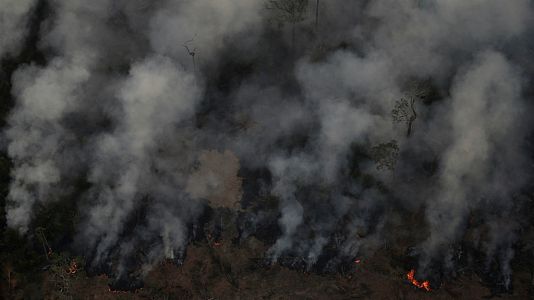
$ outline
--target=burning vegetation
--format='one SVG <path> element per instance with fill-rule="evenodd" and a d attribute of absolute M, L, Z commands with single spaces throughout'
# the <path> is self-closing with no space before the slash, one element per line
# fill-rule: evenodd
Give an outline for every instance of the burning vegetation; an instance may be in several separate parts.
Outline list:
<path fill-rule="evenodd" d="M 364 298 L 416 298 L 432 290 L 430 297 L 478 299 L 485 295 L 534 299 L 534 121 L 534 59 L 534 1 L 340 0 L 120 0 L 79 1 L 65 0 L 4 0 L 0 6 L 0 262 L 0 299 L 109 299 L 120 297 L 137 299 Z"/>
<path fill-rule="evenodd" d="M 406 276 L 409 282 L 413 285 L 421 289 L 423 289 L 429 292 L 430 290 L 431 292 L 430 282 L 426 280 L 424 281 L 419 281 L 416 279 L 415 278 L 415 270 L 413 269 L 409 271 Z"/>
<path fill-rule="evenodd" d="M 67 270 L 66 270 L 68 274 L 70 274 L 72 275 L 77 273 L 78 269 L 78 265 L 76 261 L 74 260 L 72 260 Z"/>

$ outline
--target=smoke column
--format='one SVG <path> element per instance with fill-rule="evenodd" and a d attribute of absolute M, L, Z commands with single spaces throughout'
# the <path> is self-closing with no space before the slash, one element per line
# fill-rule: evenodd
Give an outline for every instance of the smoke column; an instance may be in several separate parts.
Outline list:
<path fill-rule="evenodd" d="M 269 174 L 255 198 L 241 200 L 253 202 L 266 195 L 276 198 L 279 234 L 265 255 L 270 264 L 289 254 L 302 260 L 308 269 L 314 267 L 327 245 L 337 244 L 336 260 L 371 251 L 388 244 L 385 224 L 393 217 L 395 206 L 411 213 L 423 207 L 428 235 L 419 242 L 421 272 L 431 272 L 436 263 L 446 272 L 455 270 L 454 247 L 468 230 L 470 214 L 478 214 L 489 232 L 477 247 L 486 253 L 489 261 L 496 256 L 508 286 L 511 273 L 510 263 L 523 216 L 518 213 L 523 202 L 518 196 L 532 178 L 529 146 L 531 81 L 533 75 L 532 2 L 527 0 L 507 1 L 417 1 L 413 0 L 321 1 L 319 29 L 315 30 L 315 1 L 311 1 L 298 20 L 260 0 L 157 0 L 111 1 L 45 0 L 49 11 L 39 22 L 38 48 L 46 58 L 45 65 L 21 64 L 11 78 L 14 105 L 3 131 L 6 151 L 13 163 L 7 209 L 8 226 L 30 236 L 36 208 L 57 201 L 75 201 L 80 217 L 74 244 L 94 268 L 118 258 L 117 275 L 128 273 L 129 260 L 141 246 L 149 248 L 141 266 L 144 273 L 161 259 L 182 257 L 193 234 L 191 230 L 211 201 L 201 187 L 216 187 L 240 165 L 241 170 L 263 170 Z M 15 57 L 23 45 L 37 1 L 3 1 L 0 6 L 0 57 Z M 229 170 L 217 172 L 198 166 L 199 161 L 209 161 L 206 150 L 237 160 L 220 166 Z M 392 109 L 414 115 L 407 135 L 406 123 L 392 121 Z M 394 168 L 377 170 L 378 163 L 394 157 Z M 430 162 L 436 166 L 434 171 L 421 173 L 421 166 Z M 403 110 L 401 99 L 406 99 L 408 110 Z"/>

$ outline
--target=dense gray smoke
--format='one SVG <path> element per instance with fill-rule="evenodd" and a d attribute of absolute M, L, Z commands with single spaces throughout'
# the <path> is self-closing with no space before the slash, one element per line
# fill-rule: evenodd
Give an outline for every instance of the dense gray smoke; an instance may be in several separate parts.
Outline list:
<path fill-rule="evenodd" d="M 69 145 L 74 136 L 69 136 L 69 129 L 59 122 L 67 114 L 78 105 L 77 101 L 80 93 L 79 86 L 89 78 L 89 72 L 82 66 L 68 62 L 62 59 L 54 59 L 45 70 L 34 67 L 28 67 L 19 69 L 13 78 L 14 84 L 13 91 L 17 98 L 17 105 L 10 117 L 10 126 L 5 133 L 10 142 L 8 152 L 16 166 L 12 172 L 12 180 L 9 197 L 14 203 L 14 207 L 7 211 L 8 224 L 22 232 L 26 232 L 32 216 L 32 208 L 36 202 L 46 202 L 60 195 L 62 191 L 62 168 L 70 168 L 69 164 L 78 162 L 70 161 L 70 149 L 62 145 Z"/>
<path fill-rule="evenodd" d="M 490 225 L 503 214 L 507 215 L 513 207 L 513 194 L 526 184 L 527 176 L 525 167 L 526 157 L 519 146 L 524 135 L 524 104 L 521 98 L 521 78 L 516 67 L 510 64 L 502 54 L 490 51 L 478 55 L 471 65 L 460 71 L 453 80 L 449 105 L 450 143 L 444 150 L 435 190 L 432 195 L 431 208 L 427 209 L 427 220 L 430 227 L 430 235 L 425 244 L 428 257 L 446 257 L 445 264 L 450 265 L 448 249 L 452 241 L 458 241 L 465 230 L 469 212 L 487 210 L 490 215 Z M 490 241 L 490 249 L 501 247 L 501 243 L 507 244 L 505 252 L 512 251 L 509 244 L 517 229 L 517 221 L 510 219 L 500 226 L 507 228 L 508 236 L 502 241 Z M 504 258 L 498 257 L 502 267 L 507 268 L 513 255 L 509 254 Z M 509 285 L 509 270 L 502 270 L 506 279 L 505 286 Z M 497 232 L 495 227 L 491 229 L 493 235 Z"/>
<path fill-rule="evenodd" d="M 36 0 L 1 0 L 0 5 L 0 57 L 3 57 L 7 55 L 16 55 L 23 43 L 25 37 L 28 32 L 27 27 L 29 19 L 33 9 L 35 8 Z"/>
<path fill-rule="evenodd" d="M 199 99 L 199 92 L 193 75 L 187 73 L 168 58 L 154 56 L 131 67 L 130 76 L 118 88 L 119 109 L 114 117 L 117 123 L 113 130 L 95 138 L 95 158 L 90 167 L 88 179 L 91 184 L 91 197 L 95 197 L 93 206 L 88 209 L 89 220 L 82 230 L 87 241 L 94 242 L 98 241 L 96 246 L 96 260 L 99 261 L 115 243 L 124 229 L 124 222 L 144 197 L 153 197 L 156 205 L 167 204 L 162 211 L 156 211 L 157 215 L 149 219 L 150 230 L 162 236 L 163 242 L 162 248 L 167 256 L 174 258 L 173 250 L 182 248 L 184 240 L 183 225 L 180 216 L 183 212 L 173 215 L 167 216 L 168 205 L 179 205 L 185 199 L 181 195 L 184 185 L 188 154 L 182 145 L 168 142 L 183 134 L 174 128 L 187 121 L 191 116 Z M 195 204 L 191 202 L 186 210 L 194 210 Z M 176 157 L 175 162 L 165 156 Z M 150 212 L 158 208 L 151 207 Z"/>
<path fill-rule="evenodd" d="M 431 273 L 436 264 L 446 273 L 455 270 L 454 250 L 468 230 L 472 213 L 482 219 L 475 247 L 486 253 L 488 262 L 497 259 L 505 285 L 509 285 L 514 248 L 523 216 L 517 216 L 523 200 L 518 196 L 532 178 L 530 151 L 526 142 L 530 134 L 530 85 L 534 71 L 531 59 L 534 9 L 531 1 L 401 0 L 321 1 L 315 28 L 315 2 L 311 0 L 299 18 L 262 0 L 158 0 L 112 1 L 52 0 L 47 2 L 50 13 L 41 20 L 38 45 L 46 57 L 46 65 L 21 65 L 11 78 L 14 103 L 4 134 L 13 164 L 7 211 L 7 225 L 24 234 L 31 230 L 35 207 L 75 197 L 81 218 L 75 243 L 95 266 L 118 260 L 117 274 L 128 272 L 128 261 L 140 247 L 147 247 L 142 271 L 165 258 L 180 259 L 204 209 L 213 202 L 202 188 L 221 191 L 223 182 L 242 182 L 221 178 L 235 175 L 237 166 L 244 170 L 264 170 L 270 179 L 244 178 L 263 182 L 248 203 L 272 196 L 277 201 L 279 233 L 265 255 L 271 263 L 287 255 L 299 258 L 308 269 L 314 266 L 329 244 L 337 247 L 336 259 L 352 258 L 388 244 L 384 230 L 395 206 L 410 214 L 423 207 L 428 235 L 418 243 L 421 270 Z M 0 56 L 15 55 L 22 45 L 36 1 L 3 1 L 0 7 Z M 219 163 L 205 154 L 217 150 L 233 162 L 219 164 L 230 171 L 214 171 Z M 253 213 L 255 226 L 261 222 L 261 212 Z M 232 200 L 221 196 L 227 207 L 235 208 Z M 240 187 L 232 187 L 233 194 L 241 200 Z M 421 171 L 421 165 L 433 164 L 432 171 Z M 216 166 L 198 166 L 198 162 L 209 161 Z"/>

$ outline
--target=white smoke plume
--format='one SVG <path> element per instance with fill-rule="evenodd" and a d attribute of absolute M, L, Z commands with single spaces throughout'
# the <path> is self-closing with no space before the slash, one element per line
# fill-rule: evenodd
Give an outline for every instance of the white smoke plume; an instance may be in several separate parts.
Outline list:
<path fill-rule="evenodd" d="M 0 58 L 9 55 L 16 56 L 21 47 L 28 32 L 29 18 L 36 5 L 37 1 L 35 0 L 2 0 L 0 3 Z"/>
<path fill-rule="evenodd" d="M 13 160 L 15 166 L 12 172 L 12 181 L 8 197 L 10 201 L 8 206 L 7 221 L 9 226 L 18 229 L 23 233 L 27 231 L 31 219 L 33 206 L 38 202 L 45 202 L 56 198 L 64 180 L 64 168 L 69 167 L 69 145 L 74 138 L 60 122 L 63 117 L 77 107 L 79 99 L 81 86 L 89 78 L 89 72 L 83 66 L 60 59 L 55 59 L 45 70 L 34 66 L 21 69 L 15 74 L 13 80 L 15 84 L 13 90 L 18 102 L 10 117 L 10 127 L 5 133 L 7 138 L 11 141 L 8 147 L 8 153 Z"/>
<path fill-rule="evenodd" d="M 167 189 L 174 188 L 179 190 L 184 188 L 184 178 L 180 178 L 180 164 L 160 165 L 158 151 L 169 151 L 173 149 L 161 148 L 168 140 L 178 136 L 175 127 L 188 120 L 194 111 L 199 99 L 199 89 L 193 75 L 184 71 L 169 59 L 164 57 L 154 57 L 133 66 L 130 72 L 130 76 L 118 89 L 120 107 L 116 117 L 118 121 L 116 128 L 110 133 L 105 133 L 96 139 L 95 160 L 91 167 L 88 180 L 92 183 L 95 202 L 88 212 L 89 218 L 88 223 L 83 229 L 84 238 L 89 241 L 98 241 L 98 245 L 90 245 L 96 248 L 96 260 L 100 261 L 115 244 L 124 228 L 126 220 L 131 213 L 145 197 L 153 197 L 156 204 L 160 201 L 170 201 Z M 171 252 L 183 243 L 183 238 L 173 242 L 175 237 L 182 235 L 180 219 L 165 224 L 164 237 L 166 252 Z M 176 192 L 174 201 L 181 201 L 180 193 Z M 171 228 L 174 223 L 178 224 L 178 229 Z M 186 157 L 176 159 L 187 161 Z"/>
<path fill-rule="evenodd" d="M 530 128 L 528 88 L 534 74 L 531 56 L 534 13 L 531 1 L 460 1 L 411 0 L 321 1 L 317 29 L 312 1 L 302 21 L 279 28 L 272 19 L 280 15 L 261 0 L 112 0 L 45 0 L 50 13 L 40 17 L 38 47 L 47 62 L 43 65 L 20 65 L 11 78 L 14 105 L 4 132 L 13 168 L 7 210 L 8 225 L 24 234 L 31 230 L 36 207 L 82 194 L 76 201 L 82 221 L 77 226 L 76 244 L 95 267 L 119 257 L 118 275 L 130 273 L 128 259 L 145 246 L 142 273 L 163 258 L 182 258 L 191 234 L 189 226 L 197 222 L 209 199 L 201 188 L 212 183 L 196 165 L 203 151 L 218 151 L 237 160 L 230 165 L 267 173 L 255 195 L 243 197 L 242 202 L 259 202 L 265 194 L 276 199 L 279 231 L 266 255 L 272 263 L 289 255 L 297 256 L 311 269 L 329 245 L 336 245 L 339 257 L 351 257 L 385 244 L 382 233 L 392 211 L 400 207 L 409 213 L 424 207 L 429 236 L 419 242 L 422 250 L 420 265 L 430 270 L 437 260 L 442 268 L 454 267 L 450 252 L 469 228 L 469 214 L 481 214 L 490 233 L 478 247 L 489 257 L 498 256 L 500 271 L 508 283 L 519 222 L 512 222 L 520 204 L 516 196 L 531 178 L 529 151 L 525 144 Z M 4 1 L 0 8 L 0 56 L 14 55 L 22 45 L 36 1 Z M 413 97 L 413 129 L 407 137 L 405 123 L 393 123 L 392 112 L 400 99 Z M 392 140 L 396 150 L 393 170 L 379 171 L 371 150 Z M 410 86 L 414 82 L 425 86 L 426 95 L 418 95 Z M 436 167 L 431 171 L 420 171 L 428 162 Z M 287 39 L 294 27 L 296 39 Z M 80 192 L 79 181 L 89 186 Z"/>
<path fill-rule="evenodd" d="M 450 101 L 450 122 L 452 142 L 444 152 L 437 191 L 428 204 L 427 215 L 431 231 L 428 242 L 429 252 L 440 251 L 443 256 L 443 248 L 457 240 L 464 231 L 468 212 L 484 208 L 484 206 L 497 206 L 504 210 L 512 209 L 513 194 L 525 183 L 524 165 L 527 158 L 520 148 L 523 129 L 521 120 L 526 119 L 522 109 L 525 105 L 521 98 L 522 79 L 515 66 L 511 65 L 502 54 L 490 51 L 481 53 L 474 62 L 455 78 Z M 513 231 L 508 234 L 513 236 Z"/>

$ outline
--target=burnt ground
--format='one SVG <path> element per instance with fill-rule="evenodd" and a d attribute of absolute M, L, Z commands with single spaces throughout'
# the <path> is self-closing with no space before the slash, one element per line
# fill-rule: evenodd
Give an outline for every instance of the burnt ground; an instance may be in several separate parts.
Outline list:
<path fill-rule="evenodd" d="M 224 242 L 219 246 L 197 243 L 188 247 L 187 256 L 182 267 L 168 261 L 161 263 L 148 273 L 142 288 L 132 291 L 111 291 L 108 285 L 110 281 L 106 275 L 88 277 L 83 270 L 79 270 L 74 274 L 65 276 L 65 284 L 59 287 L 53 279 L 52 270 L 44 271 L 42 275 L 42 291 L 45 299 L 481 299 L 485 298 L 514 299 L 528 299 L 532 297 L 530 273 L 520 271 L 515 273 L 513 284 L 515 288 L 511 294 L 492 295 L 490 287 L 484 286 L 481 279 L 474 275 L 466 275 L 444 283 L 437 289 L 427 292 L 412 286 L 405 278 L 406 270 L 394 266 L 392 251 L 382 250 L 370 257 L 361 258 L 360 264 L 354 264 L 354 269 L 348 274 L 323 275 L 314 273 L 301 272 L 276 265 L 266 267 L 258 263 L 266 246 L 254 238 L 250 238 L 239 246 Z M 18 274 L 12 274 L 11 290 L 2 281 L 2 293 L 5 299 L 41 299 L 37 291 L 33 296 L 30 290 L 33 286 L 20 286 L 16 283 Z"/>
<path fill-rule="evenodd" d="M 440 270 L 435 270 L 436 278 L 416 278 L 419 282 L 428 279 L 432 290 L 428 292 L 411 284 L 406 275 L 413 268 L 417 268 L 417 251 L 413 250 L 426 236 L 424 210 L 408 211 L 392 208 L 385 212 L 383 233 L 376 247 L 361 250 L 358 257 L 349 258 L 332 268 L 325 262 L 336 259 L 335 254 L 329 255 L 329 245 L 315 266 L 309 269 L 296 257 L 282 256 L 276 264 L 269 263 L 266 254 L 280 233 L 277 222 L 279 215 L 276 201 L 268 197 L 259 197 L 247 204 L 247 184 L 236 190 L 235 185 L 257 175 L 244 172 L 237 174 L 238 162 L 227 163 L 229 154 L 209 152 L 210 159 L 200 162 L 199 172 L 211 172 L 218 183 L 208 190 L 223 197 L 213 198 L 211 194 L 204 195 L 210 204 L 194 238 L 190 242 L 182 259 L 167 260 L 157 264 L 143 276 L 139 272 L 141 265 L 134 266 L 135 276 L 117 281 L 112 270 L 104 268 L 95 270 L 84 263 L 84 258 L 69 247 L 69 240 L 64 238 L 64 223 L 75 224 L 75 219 L 68 219 L 74 209 L 44 211 L 42 223 L 47 226 L 46 232 L 53 252 L 46 255 L 38 237 L 23 238 L 6 228 L 0 251 L 1 256 L 0 295 L 5 299 L 411 299 L 534 299 L 534 291 L 532 250 L 526 243 L 515 246 L 515 256 L 512 262 L 513 273 L 511 289 L 503 290 L 499 285 L 498 271 L 485 268 L 484 255 L 473 249 L 468 229 L 463 244 L 458 245 L 462 255 L 454 274 L 443 275 Z M 525 226 L 521 240 L 530 241 L 534 235 L 533 226 Z M 77 267 L 74 273 L 71 268 L 74 262 Z M 241 208 L 235 207 L 240 198 Z M 473 221 L 471 227 L 476 228 L 477 223 Z M 248 217 L 256 220 L 250 224 Z M 203 187 L 203 181 L 195 182 Z M 359 238 L 365 238 L 365 232 Z"/>
<path fill-rule="evenodd" d="M 385 245 L 367 256 L 357 257 L 359 263 L 352 262 L 349 267 L 334 273 L 328 273 L 316 271 L 307 272 L 275 264 L 265 264 L 264 256 L 269 246 L 253 235 L 239 241 L 236 229 L 227 227 L 217 239 L 209 235 L 192 242 L 187 249 L 183 263 L 169 260 L 160 263 L 147 273 L 141 284 L 126 291 L 112 291 L 113 280 L 105 274 L 86 274 L 82 257 L 71 257 L 66 253 L 52 254 L 48 263 L 43 263 L 44 267 L 34 274 L 20 273 L 4 267 L 0 286 L 3 299 L 411 299 L 532 299 L 534 288 L 529 258 L 519 252 L 513 264 L 514 272 L 512 290 L 496 294 L 494 287 L 473 271 L 459 272 L 456 277 L 445 279 L 429 292 L 414 286 L 407 280 L 409 265 L 406 253 L 415 238 L 407 226 L 390 231 L 395 235 L 393 246 Z M 417 225 L 420 216 L 413 215 L 404 224 Z M 69 274 L 73 262 L 77 262 L 78 268 L 74 274 Z M 206 229 L 212 225 L 207 222 Z M 225 215 L 225 227 L 228 222 Z"/>

